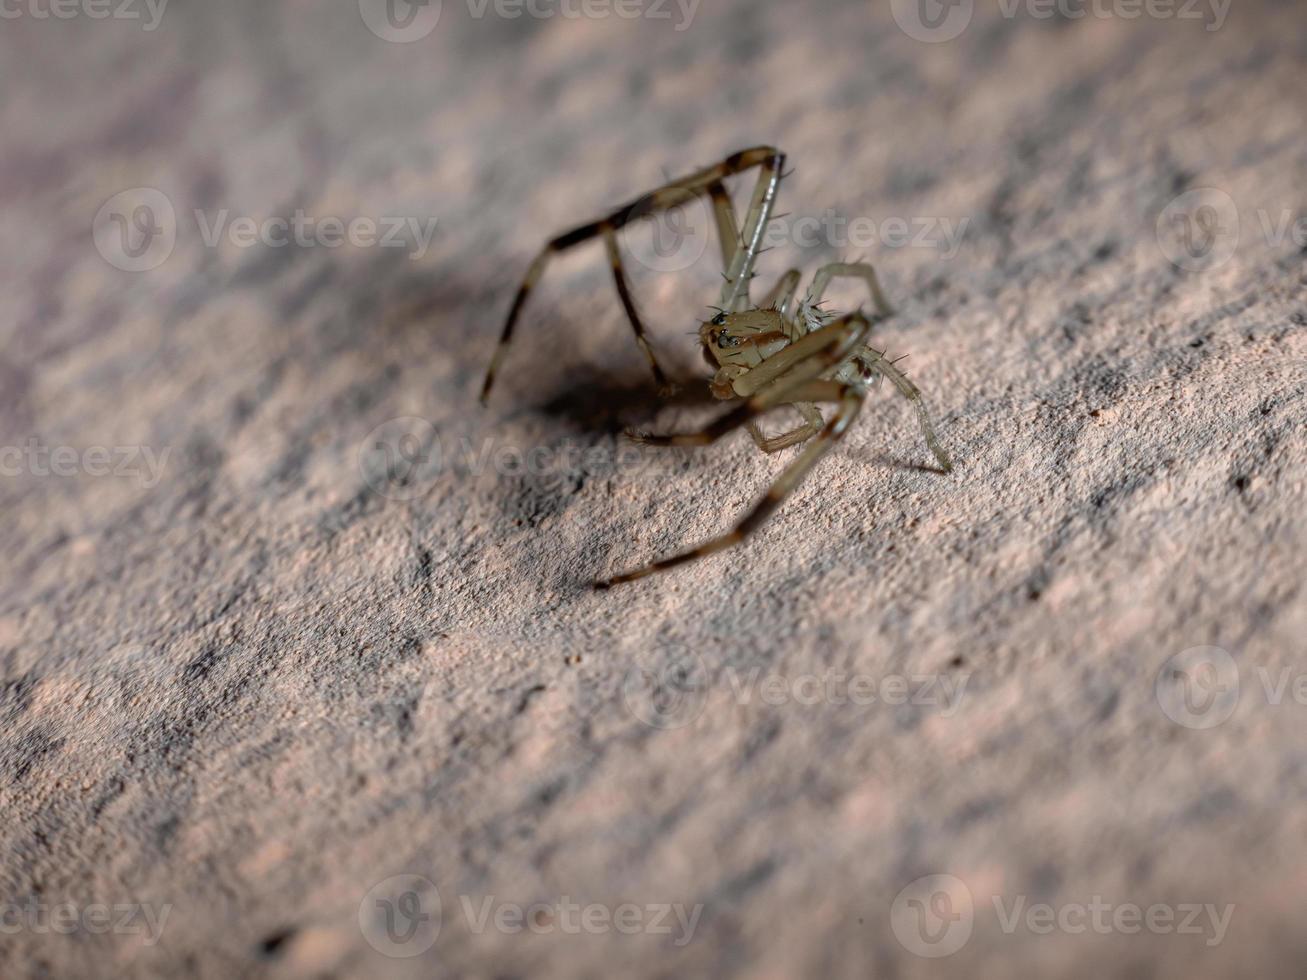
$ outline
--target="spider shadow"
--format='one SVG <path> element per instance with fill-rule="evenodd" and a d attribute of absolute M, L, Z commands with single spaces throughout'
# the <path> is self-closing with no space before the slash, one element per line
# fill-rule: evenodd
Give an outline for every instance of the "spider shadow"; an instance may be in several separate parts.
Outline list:
<path fill-rule="evenodd" d="M 677 382 L 677 389 L 669 396 L 659 394 L 648 377 L 606 374 L 596 369 L 588 369 L 565 388 L 557 391 L 535 407 L 543 414 L 565 422 L 575 429 L 587 432 L 613 432 L 646 422 L 666 407 L 699 408 L 716 402 L 703 379 L 689 379 Z"/>

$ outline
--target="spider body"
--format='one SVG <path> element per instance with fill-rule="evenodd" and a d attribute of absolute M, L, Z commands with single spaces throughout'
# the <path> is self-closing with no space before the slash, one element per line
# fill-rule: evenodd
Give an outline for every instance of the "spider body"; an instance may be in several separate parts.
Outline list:
<path fill-rule="evenodd" d="M 803 300 L 796 300 L 800 271 L 789 269 L 759 304 L 750 299 L 750 283 L 782 175 L 784 154 L 766 146 L 738 152 L 716 165 L 667 184 L 608 215 L 553 238 L 536 257 L 518 291 L 481 391 L 485 402 L 526 299 L 551 257 L 597 236 L 603 238 L 621 302 L 660 390 L 671 388 L 645 336 L 624 272 L 616 232 L 640 216 L 684 204 L 687 199 L 708 197 L 713 207 L 725 273 L 717 315 L 700 324 L 698 335 L 706 362 L 716 371 L 708 386 L 714 397 L 740 403 L 700 432 L 659 435 L 628 433 L 635 441 L 662 446 L 705 445 L 744 425 L 764 453 L 808 443 L 757 504 L 730 531 L 691 550 L 594 584 L 600 589 L 637 579 L 732 546 L 758 528 L 847 429 L 860 411 L 869 388 L 886 379 L 914 405 L 925 440 L 945 472 L 951 469 L 950 459 L 938 441 L 916 386 L 866 340 L 874 324 L 893 315 L 870 264 L 836 263 L 819 268 Z M 859 311 L 838 317 L 822 308 L 823 293 L 835 278 L 853 278 L 865 281 L 875 312 L 871 319 Z M 739 224 L 723 179 L 757 166 L 760 172 L 744 222 Z M 788 404 L 805 419 L 799 427 L 770 438 L 757 425 L 761 415 Z M 828 422 L 816 405 L 824 403 L 838 406 Z"/>
<path fill-rule="evenodd" d="M 709 383 L 710 390 L 718 399 L 749 397 L 758 386 L 749 373 L 805 336 L 829 324 L 833 318 L 805 303 L 801 304 L 796 317 L 790 320 L 777 308 L 756 309 L 734 314 L 721 313 L 701 325 L 699 335 L 708 366 L 718 369 Z M 829 371 L 829 378 L 851 385 L 875 386 L 882 378 L 864 354 L 858 353 Z"/>
<path fill-rule="evenodd" d="M 800 333 L 775 310 L 753 310 L 734 314 L 721 313 L 700 326 L 699 334 L 706 361 L 716 372 L 709 384 L 711 392 L 719 399 L 742 397 L 743 393 L 735 388 L 735 382 L 745 377 L 748 372 L 799 338 Z"/>

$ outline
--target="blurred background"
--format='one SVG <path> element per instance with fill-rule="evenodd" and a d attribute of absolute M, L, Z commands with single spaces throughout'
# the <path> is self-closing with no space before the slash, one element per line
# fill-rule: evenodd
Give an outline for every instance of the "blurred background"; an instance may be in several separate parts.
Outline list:
<path fill-rule="evenodd" d="M 1304 803 L 1304 480 L 1307 16 L 1294 0 L 348 0 L 340 1 L 0 0 L 0 806 L 0 972 L 5 976 L 858 976 L 1297 975 Z M 656 398 L 596 245 L 557 260 L 533 295 L 488 409 L 475 396 L 517 284 L 543 241 L 688 171 L 758 143 L 781 146 L 790 161 L 760 280 L 842 259 L 872 260 L 898 315 L 876 334 L 922 388 L 958 471 L 933 473 L 907 404 L 879 392 L 845 443 L 749 544 L 659 579 L 597 597 L 588 581 L 722 532 L 784 467 L 738 438 L 699 452 L 633 453 L 620 428 L 683 429 L 711 416 L 693 333 L 721 279 L 711 218 L 695 205 L 632 226 L 623 245 L 654 348 L 685 390 L 669 404 Z M 836 307 L 865 301 L 841 285 Z"/>

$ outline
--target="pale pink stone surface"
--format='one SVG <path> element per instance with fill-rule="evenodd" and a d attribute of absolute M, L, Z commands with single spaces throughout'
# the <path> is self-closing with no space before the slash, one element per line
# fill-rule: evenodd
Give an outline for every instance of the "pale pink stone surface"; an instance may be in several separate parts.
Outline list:
<path fill-rule="evenodd" d="M 0 903 L 3 977 L 853 976 L 1298 976 L 1303 955 L 1306 706 L 1293 697 L 1303 663 L 1307 348 L 1304 257 L 1291 223 L 1307 214 L 1307 19 L 1297 3 L 1237 2 L 1223 20 L 1042 19 L 981 0 L 960 38 L 927 45 L 898 28 L 888 3 L 704 3 L 683 32 L 672 19 L 506 19 L 446 0 L 436 30 L 410 45 L 380 41 L 352 3 L 176 4 L 158 24 L 20 16 L 0 22 L 0 418 L 10 471 L 0 481 Z M 784 246 L 762 260 L 763 279 L 864 251 L 901 313 L 877 332 L 922 388 L 958 468 L 935 475 L 906 403 L 882 389 L 847 439 L 749 544 L 651 581 L 596 595 L 587 581 L 722 531 L 785 465 L 738 436 L 709 449 L 615 462 L 621 426 L 683 428 L 714 411 L 694 398 L 658 405 L 596 246 L 556 263 L 535 295 L 488 410 L 474 396 L 518 278 L 545 237 L 692 167 L 763 141 L 791 154 L 780 210 L 803 216 L 967 223 L 955 256 L 924 247 Z M 429 249 L 207 246 L 212 221 L 294 215 L 439 220 Z M 563 902 L 704 905 L 689 943 L 655 933 L 478 930 L 465 909 Z M 683 381 L 705 373 L 689 332 L 716 291 L 715 243 L 676 273 L 631 267 L 656 348 Z M 1016 902 L 1070 910 L 1099 898 L 1111 905 L 1234 905 L 1227 930 L 1190 935 L 1003 928 Z M 91 223 L 106 200 L 136 186 L 159 189 L 175 209 L 176 248 L 156 269 L 124 273 L 96 253 Z M 399 873 L 430 878 L 444 903 L 439 938 L 420 957 L 386 958 L 358 923 L 368 889 Z M 972 897 L 971 938 L 947 959 L 922 958 L 894 933 L 891 911 L 902 888 L 926 874 L 952 874 Z M 1236 206 L 1239 244 L 1225 263 L 1193 273 L 1173 265 L 1155 231 L 1170 201 L 1193 188 L 1217 188 Z M 1229 652 L 1240 689 L 1231 717 L 1206 730 L 1175 723 L 1154 688 L 1169 658 L 1203 645 Z M 358 465 L 385 421 L 421 417 L 441 441 L 404 493 L 377 493 Z M 171 906 L 159 938 L 33 928 L 30 903 Z M 38 474 L 25 448 L 149 446 L 164 462 L 155 479 Z M 956 703 L 852 704 L 823 692 L 847 676 L 892 695 L 894 679 L 925 676 Z M 597 464 L 506 474 L 498 450 L 598 449 Z M 686 666 L 681 702 L 645 699 L 642 669 L 674 691 Z"/>

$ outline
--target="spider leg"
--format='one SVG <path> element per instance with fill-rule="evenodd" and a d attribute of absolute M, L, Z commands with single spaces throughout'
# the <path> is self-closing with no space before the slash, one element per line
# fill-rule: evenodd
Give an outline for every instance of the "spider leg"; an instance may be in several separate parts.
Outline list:
<path fill-rule="evenodd" d="M 921 397 L 921 392 L 893 363 L 887 360 L 879 352 L 869 349 L 871 356 L 862 360 L 888 379 L 912 404 L 916 412 L 926 443 L 945 472 L 952 472 L 952 465 L 949 455 L 940 443 Z"/>
<path fill-rule="evenodd" d="M 497 372 L 505 356 L 521 311 L 529 294 L 541 278 L 549 261 L 555 254 L 565 251 L 594 237 L 602 232 L 606 223 L 601 220 L 580 226 L 549 241 L 534 258 L 516 294 L 496 349 L 487 370 L 479 397 L 482 404 L 486 403 Z"/>
<path fill-rule="evenodd" d="M 872 327 L 872 323 L 860 309 L 801 337 L 737 378 L 733 386 L 741 397 L 750 397 L 772 386 L 772 382 L 784 380 L 786 385 L 815 378 L 840 364 L 861 347 Z"/>
<path fill-rule="evenodd" d="M 740 232 L 733 203 L 722 182 L 716 181 L 709 185 L 708 191 L 712 202 L 724 268 L 729 268 L 739 247 Z"/>
<path fill-rule="evenodd" d="M 800 483 L 812 468 L 846 432 L 862 407 L 864 394 L 861 388 L 830 381 L 818 381 L 802 384 L 804 392 L 814 398 L 824 393 L 822 400 L 833 400 L 839 402 L 839 409 L 821 432 L 783 472 L 763 497 L 730 531 L 691 550 L 641 567 L 594 584 L 597 589 L 606 589 L 653 574 L 719 551 L 738 543 L 763 524 L 782 502 Z"/>
<path fill-rule="evenodd" d="M 836 278 L 861 278 L 866 282 L 874 307 L 879 318 L 886 319 L 895 313 L 883 293 L 873 266 L 868 263 L 832 263 L 820 268 L 814 276 L 807 298 L 808 303 L 814 305 L 820 303 L 831 281 Z"/>
<path fill-rule="evenodd" d="M 485 377 L 480 396 L 482 402 L 486 401 L 528 295 L 540 279 L 551 257 L 596 237 L 614 233 L 641 217 L 684 204 L 687 200 L 708 194 L 713 200 L 724 257 L 731 250 L 723 293 L 723 306 L 729 310 L 748 299 L 748 284 L 780 182 L 785 156 L 775 148 L 763 146 L 737 152 L 719 163 L 669 183 L 618 209 L 608 216 L 577 227 L 550 240 L 534 258 L 516 295 Z M 756 167 L 761 170 L 743 228 L 738 234 L 734 227 L 734 211 L 722 185 L 723 179 Z M 632 317 L 638 340 L 652 361 L 652 352 L 643 340 L 642 326 Z M 725 236 L 725 223 L 729 220 L 732 226 L 729 237 Z"/>
<path fill-rule="evenodd" d="M 753 426 L 758 418 L 770 411 L 789 403 L 785 401 L 765 401 L 751 398 L 707 425 L 704 429 L 696 432 L 668 434 L 664 435 L 644 433 L 627 430 L 625 434 L 633 441 L 641 444 L 668 447 L 708 446 L 744 425 Z"/>
<path fill-rule="evenodd" d="M 920 390 L 880 352 L 865 347 L 866 356 L 859 355 L 859 360 L 888 378 L 913 405 L 927 445 L 945 472 L 952 471 L 951 459 L 940 443 L 921 397 Z M 834 263 L 823 267 L 815 274 L 808 296 L 808 303 L 819 303 L 833 278 L 861 278 L 866 282 L 879 316 L 883 319 L 894 314 L 885 298 L 873 267 L 867 263 Z"/>
<path fill-rule="evenodd" d="M 789 320 L 790 306 L 793 302 L 802 273 L 797 269 L 791 268 L 779 279 L 774 287 L 764 298 L 761 303 L 761 308 L 775 308 L 781 313 L 782 317 Z"/>
<path fill-rule="evenodd" d="M 750 307 L 749 291 L 754 265 L 758 256 L 783 175 L 784 155 L 773 149 L 761 163 L 761 170 L 741 232 L 740 246 L 728 267 L 720 305 L 727 310 L 739 311 Z"/>
<path fill-rule="evenodd" d="M 605 246 L 612 270 L 616 287 L 620 300 L 634 331 L 637 344 L 649 362 L 660 393 L 669 396 L 672 392 L 672 387 L 657 361 L 653 351 L 646 338 L 643 324 L 635 307 L 632 295 L 626 279 L 616 235 L 612 228 L 605 226 L 603 232 Z"/>
<path fill-rule="evenodd" d="M 773 453 L 788 447 L 805 441 L 821 431 L 824 420 L 819 410 L 810 402 L 792 402 L 794 408 L 802 414 L 805 420 L 804 424 L 790 431 L 771 437 L 764 436 L 756 420 L 749 422 L 747 427 L 750 434 L 759 448 L 765 453 Z"/>

